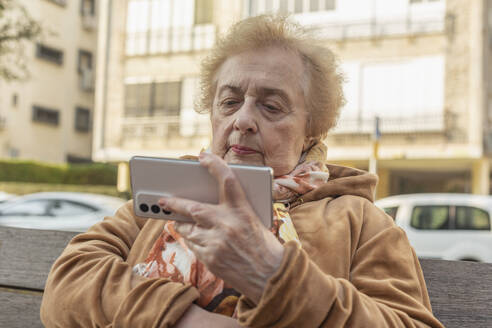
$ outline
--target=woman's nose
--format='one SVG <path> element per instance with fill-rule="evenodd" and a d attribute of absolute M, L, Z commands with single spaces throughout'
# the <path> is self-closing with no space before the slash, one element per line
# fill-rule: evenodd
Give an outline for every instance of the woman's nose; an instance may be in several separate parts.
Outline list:
<path fill-rule="evenodd" d="M 235 112 L 236 116 L 234 122 L 234 128 L 243 134 L 250 133 L 256 133 L 258 129 L 255 114 L 255 106 L 254 102 L 245 101 L 239 110 Z"/>

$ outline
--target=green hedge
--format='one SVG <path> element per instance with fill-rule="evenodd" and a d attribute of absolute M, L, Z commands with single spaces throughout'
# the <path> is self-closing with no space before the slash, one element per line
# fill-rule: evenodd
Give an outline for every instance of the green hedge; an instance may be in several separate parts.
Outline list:
<path fill-rule="evenodd" d="M 81 185 L 110 185 L 115 186 L 117 179 L 117 166 L 110 164 L 95 163 L 93 164 L 63 164 L 59 165 L 42 163 L 33 161 L 20 161 L 11 160 L 7 161 L 0 161 L 0 181 L 13 182 L 43 183 Z"/>
<path fill-rule="evenodd" d="M 114 196 L 126 199 L 132 198 L 129 192 L 118 192 L 115 186 L 87 185 L 52 184 L 44 183 L 9 182 L 0 182 L 0 190 L 9 193 L 17 195 L 22 195 L 40 192 L 79 192 L 99 194 Z"/>

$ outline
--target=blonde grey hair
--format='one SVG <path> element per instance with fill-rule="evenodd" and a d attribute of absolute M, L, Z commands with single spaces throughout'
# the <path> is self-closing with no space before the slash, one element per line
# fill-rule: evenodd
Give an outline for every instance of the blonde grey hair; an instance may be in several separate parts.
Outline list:
<path fill-rule="evenodd" d="M 200 93 L 196 103 L 196 110 L 201 113 L 211 113 L 216 86 L 216 81 L 215 77 L 219 69 L 226 59 L 234 55 L 251 50 L 276 46 L 293 51 L 299 55 L 305 68 L 307 87 L 303 88 L 306 108 L 308 112 L 307 136 L 316 139 L 324 138 L 330 129 L 335 126 L 341 108 L 345 102 L 342 88 L 343 76 L 339 70 L 337 59 L 331 50 L 321 44 L 320 40 L 313 37 L 299 25 L 293 22 L 286 16 L 263 15 L 245 19 L 234 24 L 224 36 L 218 39 L 210 53 L 202 62 L 200 76 Z"/>

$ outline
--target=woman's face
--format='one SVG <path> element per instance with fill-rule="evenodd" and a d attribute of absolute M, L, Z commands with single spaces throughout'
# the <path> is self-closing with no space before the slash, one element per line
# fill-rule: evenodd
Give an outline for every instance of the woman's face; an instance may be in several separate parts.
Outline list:
<path fill-rule="evenodd" d="M 305 81 L 304 67 L 298 55 L 278 48 L 273 47 L 265 49 L 245 52 L 228 58 L 219 69 L 216 76 L 216 89 L 211 118 L 213 135 L 211 151 L 230 163 L 272 166 L 275 176 L 289 173 L 297 165 L 304 146 L 307 142 L 306 133 L 307 113 L 305 108 L 303 90 L 302 86 Z"/>

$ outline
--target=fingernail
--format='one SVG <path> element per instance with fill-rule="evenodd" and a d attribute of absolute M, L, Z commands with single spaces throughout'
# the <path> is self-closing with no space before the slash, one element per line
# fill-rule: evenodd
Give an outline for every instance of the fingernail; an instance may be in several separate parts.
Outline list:
<path fill-rule="evenodd" d="M 162 198 L 158 200 L 158 204 L 161 206 L 165 206 L 167 202 L 165 198 Z"/>

